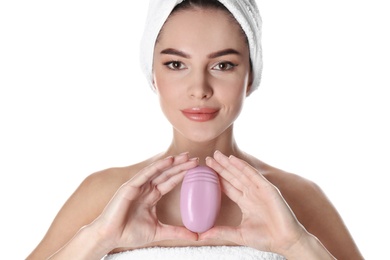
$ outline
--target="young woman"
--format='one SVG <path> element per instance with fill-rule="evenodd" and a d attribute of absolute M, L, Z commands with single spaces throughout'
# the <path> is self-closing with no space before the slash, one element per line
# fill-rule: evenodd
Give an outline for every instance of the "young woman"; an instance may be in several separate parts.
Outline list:
<path fill-rule="evenodd" d="M 261 71 L 260 18 L 255 2 L 246 0 L 227 1 L 207 0 L 191 0 L 179 1 L 156 0 L 151 2 L 143 47 L 143 67 L 159 98 L 162 110 L 173 127 L 173 138 L 169 148 L 157 155 L 137 164 L 121 168 L 114 168 L 95 173 L 86 178 L 61 209 L 42 241 L 27 259 L 98 259 L 115 256 L 134 258 L 136 252 L 142 251 L 152 255 L 154 250 L 158 250 L 160 259 L 169 254 L 168 249 L 177 256 L 185 253 L 179 250 L 185 248 L 194 258 L 198 254 L 210 254 L 222 248 L 226 249 L 233 258 L 243 252 L 250 253 L 254 258 L 275 259 L 280 256 L 289 259 L 363 259 L 337 211 L 328 200 L 319 187 L 313 183 L 296 175 L 282 171 L 267 164 L 241 150 L 235 141 L 233 127 L 246 98 L 259 84 Z M 186 171 L 198 165 L 207 165 L 219 174 L 223 194 L 220 212 L 214 227 L 203 233 L 194 233 L 183 226 L 179 207 L 180 187 Z M 208 250 L 199 251 L 202 247 Z"/>

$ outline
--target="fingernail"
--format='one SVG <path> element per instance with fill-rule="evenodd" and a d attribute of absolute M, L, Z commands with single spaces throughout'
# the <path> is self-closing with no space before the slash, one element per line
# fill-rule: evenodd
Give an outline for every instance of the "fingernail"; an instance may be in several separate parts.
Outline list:
<path fill-rule="evenodd" d="M 199 161 L 199 157 L 195 157 L 193 158 L 188 159 L 191 161 Z"/>

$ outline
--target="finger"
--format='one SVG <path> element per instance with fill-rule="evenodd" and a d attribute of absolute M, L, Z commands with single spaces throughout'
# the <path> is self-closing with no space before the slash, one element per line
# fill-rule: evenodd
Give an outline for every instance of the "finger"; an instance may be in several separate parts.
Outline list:
<path fill-rule="evenodd" d="M 174 159 L 173 165 L 177 165 L 182 163 L 188 160 L 189 158 L 189 152 L 185 152 L 183 153 L 182 153 L 178 155 L 174 156 L 173 160 Z"/>
<path fill-rule="evenodd" d="M 188 161 L 189 159 L 189 154 L 190 153 L 186 152 L 175 156 L 170 156 L 163 160 L 168 160 L 172 163 L 171 164 L 164 168 L 157 168 L 159 165 L 158 166 L 159 160 L 148 167 L 147 167 L 142 171 L 138 174 L 142 175 L 140 179 L 141 181 L 138 186 L 140 186 L 151 180 L 157 178 L 162 175 L 167 171 L 168 175 L 170 174 L 174 174 L 178 173 L 177 169 L 181 170 L 178 168 L 174 168 L 174 166 L 180 165 Z M 157 169 L 152 169 L 154 165 Z M 191 166 L 195 168 L 196 165 Z M 153 170 L 151 172 L 147 171 L 149 170 Z M 161 181 L 157 181 L 158 184 Z M 180 168 L 183 169 L 183 167 Z M 144 173 L 147 172 L 146 174 Z M 167 177 L 162 177 L 165 178 Z"/>
<path fill-rule="evenodd" d="M 164 224 L 160 224 L 156 232 L 155 241 L 170 240 L 178 240 L 176 239 L 185 240 L 191 240 L 195 241 L 198 240 L 198 234 L 191 231 L 183 227 L 177 226 L 173 226 Z"/>
<path fill-rule="evenodd" d="M 234 186 L 224 179 L 221 178 L 220 182 L 221 184 L 222 191 L 234 202 L 239 205 L 240 205 L 240 201 L 243 196 L 243 192 L 235 188 Z"/>
<path fill-rule="evenodd" d="M 222 177 L 230 183 L 237 189 L 239 190 L 243 190 L 245 189 L 247 184 L 243 183 L 242 178 L 243 178 L 242 174 L 240 174 L 239 170 L 232 165 L 229 161 L 228 157 L 225 156 L 225 155 L 218 151 L 217 150 L 214 154 L 214 160 L 209 160 L 210 166 L 211 167 L 217 171 L 221 177 Z"/>
<path fill-rule="evenodd" d="M 174 171 L 170 171 L 169 173 L 165 173 L 162 175 L 156 178 L 157 179 L 153 181 L 154 184 L 161 193 L 163 195 L 164 195 L 170 191 L 180 183 L 183 179 L 187 171 L 188 170 L 194 167 L 198 164 L 198 162 L 197 158 L 195 158 L 185 163 L 178 166 L 179 168 Z"/>
<path fill-rule="evenodd" d="M 243 240 L 241 237 L 241 234 L 236 227 L 222 226 L 216 226 L 205 232 L 200 234 L 199 237 L 199 241 L 208 240 L 223 240 L 232 242 L 238 245 L 244 245 Z"/>
<path fill-rule="evenodd" d="M 233 165 L 242 173 L 246 176 L 251 183 L 258 183 L 259 181 L 264 183 L 265 184 L 270 184 L 270 182 L 255 168 L 248 163 L 232 155 L 228 158 L 232 165 Z"/>
<path fill-rule="evenodd" d="M 171 177 L 184 171 L 185 172 L 190 169 L 194 167 L 198 164 L 198 158 L 194 158 L 188 159 L 188 157 L 187 156 L 186 160 L 178 161 L 170 166 L 172 167 L 165 170 L 160 174 L 155 177 L 152 181 L 152 185 L 157 185 L 166 181 L 167 180 Z"/>
<path fill-rule="evenodd" d="M 260 172 L 248 163 L 232 155 L 227 157 L 220 152 L 216 151 L 214 156 L 217 161 L 221 163 L 221 165 L 225 167 L 228 171 L 240 181 L 243 186 L 247 188 L 253 186 L 256 182 L 257 186 L 259 183 L 268 185 L 269 183 L 264 176 L 259 173 Z"/>
<path fill-rule="evenodd" d="M 172 165 L 174 161 L 174 157 L 172 156 L 167 157 L 167 158 L 153 162 L 152 164 L 146 167 L 139 172 L 131 179 L 129 181 L 133 187 L 139 187 L 148 182 L 152 179 L 159 174 L 160 174 L 166 169 Z"/>
<path fill-rule="evenodd" d="M 177 165 L 186 161 L 188 161 L 188 152 L 186 152 L 176 156 L 168 156 L 167 158 L 160 160 L 157 161 L 148 166 L 135 175 L 131 180 L 132 186 L 137 187 L 139 187 L 159 175 L 165 170 L 172 166 L 173 165 Z"/>
<path fill-rule="evenodd" d="M 220 180 L 222 191 L 233 201 L 238 204 L 239 199 L 241 198 L 243 194 L 240 190 L 236 188 L 228 181 L 221 176 Z M 214 167 L 218 167 L 218 164 L 213 158 L 209 157 L 207 158 L 206 159 L 206 164 L 210 167 L 217 171 Z M 222 166 L 220 166 L 221 168 L 222 170 Z"/>

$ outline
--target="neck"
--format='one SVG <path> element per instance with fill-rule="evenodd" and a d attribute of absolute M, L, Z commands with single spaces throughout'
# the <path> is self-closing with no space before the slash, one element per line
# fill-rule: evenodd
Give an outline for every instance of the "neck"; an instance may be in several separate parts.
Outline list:
<path fill-rule="evenodd" d="M 215 151 L 218 150 L 228 156 L 232 155 L 240 157 L 241 152 L 238 147 L 235 141 L 233 133 L 233 128 L 232 126 L 216 138 L 208 141 L 202 142 L 197 142 L 186 138 L 173 129 L 173 139 L 171 144 L 168 149 L 163 156 L 176 155 L 185 152 L 189 152 L 190 157 L 199 157 L 199 164 L 204 165 L 206 157 L 210 156 L 212 157 Z"/>

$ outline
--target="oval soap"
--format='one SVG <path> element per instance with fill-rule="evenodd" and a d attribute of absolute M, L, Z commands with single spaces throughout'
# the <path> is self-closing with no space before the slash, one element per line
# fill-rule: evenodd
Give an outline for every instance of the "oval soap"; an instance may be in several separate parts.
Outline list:
<path fill-rule="evenodd" d="M 181 188 L 180 203 L 180 207 L 182 220 L 185 227 L 193 232 L 202 233 L 213 227 L 219 213 L 221 202 L 221 190 L 218 175 L 214 170 L 206 166 L 198 166 L 189 170 L 188 170 L 183 180 Z"/>

